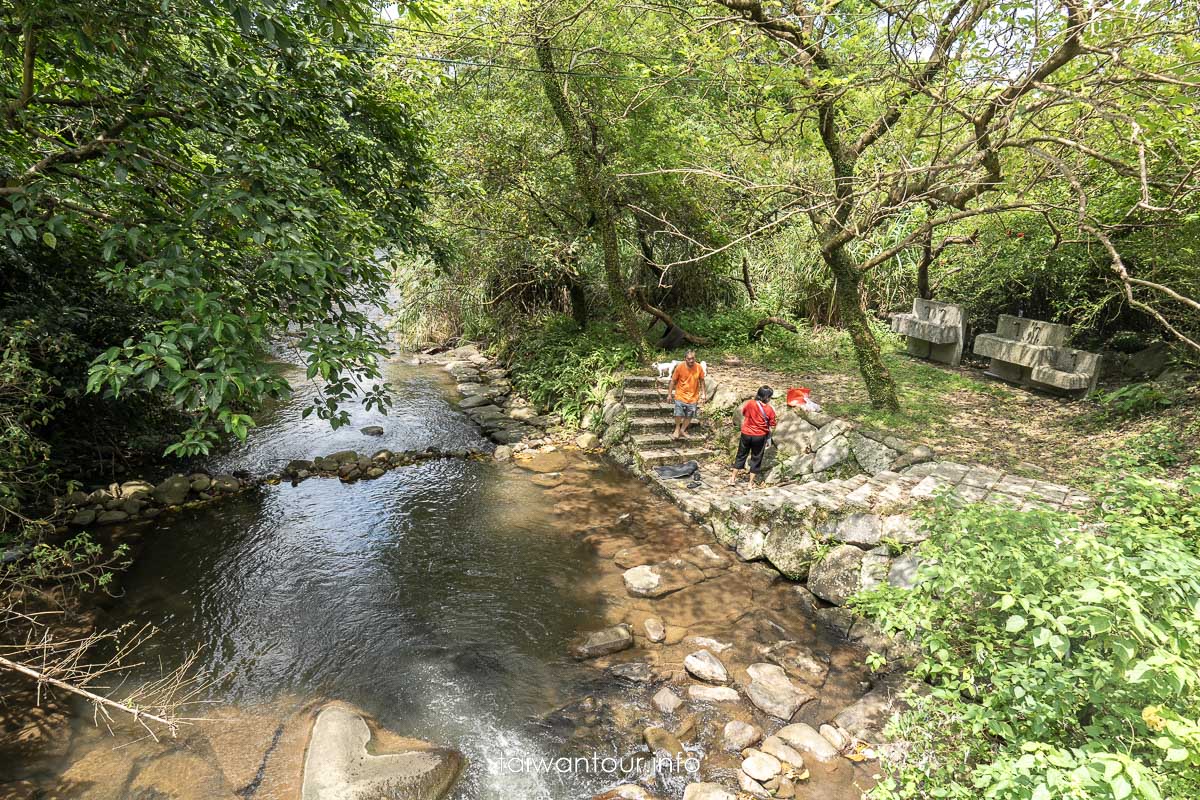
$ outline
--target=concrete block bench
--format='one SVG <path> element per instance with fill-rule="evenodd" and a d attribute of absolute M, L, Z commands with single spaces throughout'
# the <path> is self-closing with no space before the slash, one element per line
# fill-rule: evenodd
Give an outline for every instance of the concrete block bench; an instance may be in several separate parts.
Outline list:
<path fill-rule="evenodd" d="M 907 336 L 908 354 L 955 366 L 959 365 L 966 336 L 966 317 L 963 306 L 942 302 L 917 298 L 913 302 L 913 312 L 892 315 L 891 330 Z"/>
<path fill-rule="evenodd" d="M 1085 394 L 1094 390 L 1099 376 L 1100 355 L 1067 347 L 1071 332 L 1069 326 L 1007 315 L 1000 315 L 996 333 L 976 335 L 974 353 L 992 359 L 987 374 L 1009 382 L 1059 393 Z"/>

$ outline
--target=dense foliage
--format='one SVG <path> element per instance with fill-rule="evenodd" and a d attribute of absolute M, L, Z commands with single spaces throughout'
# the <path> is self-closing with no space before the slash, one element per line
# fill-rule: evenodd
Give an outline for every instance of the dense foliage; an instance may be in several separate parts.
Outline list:
<path fill-rule="evenodd" d="M 373 405 L 387 401 L 376 367 L 383 335 L 367 314 L 387 290 L 390 274 L 377 248 L 417 245 L 430 167 L 421 116 L 404 84 L 385 80 L 375 60 L 386 39 L 367 0 L 278 4 L 270 0 L 225 5 L 193 0 L 161 5 L 112 0 L 87 4 L 34 0 L 3 5 L 3 135 L 0 152 L 0 339 L 20 385 L 0 394 L 6 449 L 0 468 L 0 493 L 21 494 L 33 483 L 19 473 L 28 469 L 55 413 L 67 428 L 93 448 L 106 426 L 119 429 L 118 444 L 127 446 L 131 421 L 147 415 L 180 431 L 165 450 L 184 456 L 205 451 L 222 436 L 244 436 L 255 408 L 290 389 L 270 363 L 277 337 L 286 332 L 286 347 L 323 389 L 314 410 L 337 424 L 340 404 L 358 393 Z"/>
<path fill-rule="evenodd" d="M 926 522 L 933 537 L 920 549 L 924 562 L 916 590 L 885 589 L 858 598 L 856 604 L 889 630 L 919 638 L 922 656 L 915 673 L 931 683 L 934 689 L 898 722 L 896 733 L 914 742 L 914 750 L 872 796 L 879 798 L 975 797 L 1002 798 L 1188 798 L 1200 796 L 1200 499 L 1200 469 L 1178 483 L 1160 480 L 1155 467 L 1129 460 L 1098 485 L 1100 509 L 1091 519 L 1044 512 L 1016 512 L 985 505 L 962 508 L 942 504 Z"/>
<path fill-rule="evenodd" d="M 418 264 L 434 307 L 471 333 L 516 328 L 547 312 L 616 319 L 608 260 L 594 232 L 599 217 L 612 216 L 620 241 L 621 283 L 645 287 L 650 304 L 670 312 L 743 308 L 839 325 L 849 332 L 873 401 L 888 406 L 896 394 L 863 314 L 903 310 L 917 294 L 966 303 L 977 329 L 988 330 L 999 313 L 1018 313 L 1076 325 L 1079 343 L 1092 347 L 1129 332 L 1144 345 L 1159 336 L 1188 338 L 1200 323 L 1200 258 L 1196 238 L 1200 120 L 1192 71 L 1197 46 L 1194 14 L 1171 2 L 1152 0 L 1123 7 L 910 0 L 899 4 L 847 3 L 786 13 L 776 3 L 711 1 L 656 7 L 594 2 L 575 9 L 480 0 L 455 7 L 430 34 L 406 26 L 397 32 L 396 70 L 419 86 L 437 114 L 437 156 L 449 182 L 434 204 L 434 216 L 455 257 L 433 278 Z M 604 186 L 605 213 L 581 191 L 572 129 L 587 130 L 586 155 Z M 546 93 L 548 69 L 570 113 L 558 114 Z M 549 46 L 554 63 L 534 57 L 539 41 Z"/>

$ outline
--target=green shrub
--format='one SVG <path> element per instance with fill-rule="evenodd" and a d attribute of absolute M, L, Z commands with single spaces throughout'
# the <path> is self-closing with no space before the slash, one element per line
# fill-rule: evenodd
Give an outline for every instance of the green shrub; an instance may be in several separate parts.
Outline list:
<path fill-rule="evenodd" d="M 1176 393 L 1154 382 L 1128 384 L 1110 392 L 1097 392 L 1096 399 L 1101 408 L 1103 416 L 1112 419 L 1129 419 L 1138 418 L 1173 405 L 1177 401 Z"/>
<path fill-rule="evenodd" d="M 1096 489 L 1101 506 L 1086 520 L 1064 513 L 1010 511 L 990 506 L 937 506 L 925 521 L 931 537 L 922 548 L 921 582 L 911 592 L 885 587 L 857 598 L 855 605 L 887 629 L 919 638 L 923 655 L 915 673 L 933 685 L 932 695 L 902 717 L 895 731 L 917 742 L 929 738 L 939 743 L 902 761 L 874 791 L 873 798 L 977 797 L 992 798 L 1200 798 L 1200 469 L 1178 482 L 1166 482 L 1151 470 L 1114 472 Z"/>
<path fill-rule="evenodd" d="M 514 386 L 518 392 L 542 408 L 559 412 L 567 425 L 578 425 L 587 407 L 599 405 L 606 393 L 617 384 L 617 372 L 637 366 L 637 355 L 634 347 L 607 324 L 594 324 L 582 331 L 569 316 L 557 315 L 545 319 L 539 327 L 525 330 L 517 340 L 501 347 L 501 355 L 509 361 Z"/>

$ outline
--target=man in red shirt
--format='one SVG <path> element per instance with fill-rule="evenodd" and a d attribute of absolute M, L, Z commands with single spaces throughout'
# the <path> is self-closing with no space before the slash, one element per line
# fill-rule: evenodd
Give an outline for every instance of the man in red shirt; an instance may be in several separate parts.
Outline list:
<path fill-rule="evenodd" d="M 746 402 L 741 409 L 743 419 L 737 455 L 729 481 L 730 486 L 735 484 L 739 472 L 746 467 L 747 456 L 749 456 L 749 488 L 753 488 L 757 476 L 761 468 L 765 446 L 776 423 L 776 414 L 770 403 L 774 391 L 768 386 L 761 386 L 754 399 Z"/>

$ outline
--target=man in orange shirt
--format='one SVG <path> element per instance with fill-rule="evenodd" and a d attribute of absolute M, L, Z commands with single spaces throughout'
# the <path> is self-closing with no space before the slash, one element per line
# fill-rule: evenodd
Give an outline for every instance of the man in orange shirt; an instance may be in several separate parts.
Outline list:
<path fill-rule="evenodd" d="M 703 366 L 696 362 L 695 350 L 688 350 L 685 360 L 676 366 L 671 377 L 668 399 L 674 401 L 674 416 L 675 428 L 671 438 L 678 440 L 687 438 L 687 430 L 691 423 L 698 415 L 699 408 L 703 405 L 705 394 L 705 372 Z"/>

